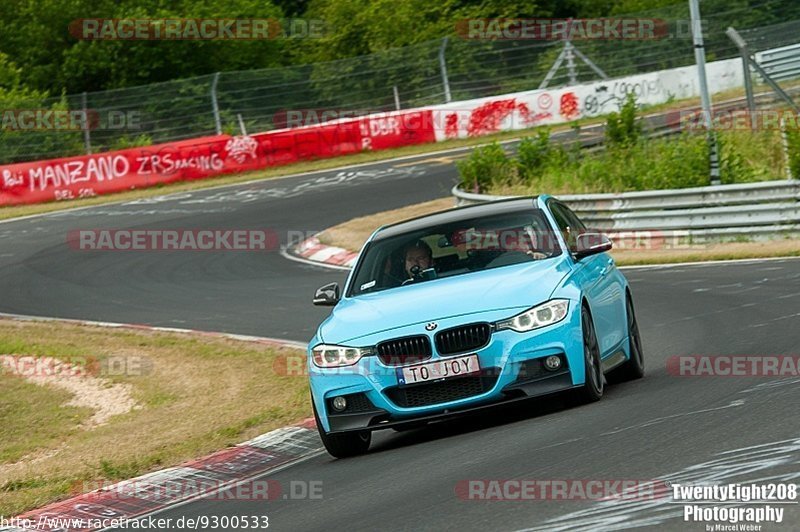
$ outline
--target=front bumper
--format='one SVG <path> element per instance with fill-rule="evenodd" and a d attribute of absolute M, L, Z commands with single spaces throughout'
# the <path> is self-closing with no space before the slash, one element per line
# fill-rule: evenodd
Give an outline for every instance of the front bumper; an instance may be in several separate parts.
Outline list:
<path fill-rule="evenodd" d="M 557 324 L 525 333 L 508 330 L 494 331 L 488 344 L 475 351 L 442 357 L 435 352 L 430 361 L 477 353 L 482 372 L 481 377 L 458 377 L 437 382 L 405 386 L 399 386 L 395 367 L 385 366 L 374 356 L 366 357 L 353 366 L 331 370 L 317 368 L 309 361 L 311 391 L 325 432 L 341 432 L 357 430 L 377 430 L 431 422 L 445 418 L 469 413 L 491 406 L 568 390 L 584 383 L 584 364 L 579 305 L 571 304 L 566 318 Z M 356 410 L 336 413 L 330 407 L 330 399 L 341 395 L 359 398 Z M 561 369 L 551 373 L 542 369 L 541 361 L 549 355 L 559 355 L 564 363 Z M 442 328 L 464 324 L 462 319 L 439 321 Z M 411 333 L 419 334 L 419 328 L 394 333 L 398 337 Z M 463 391 L 444 390 L 444 388 L 461 388 Z M 423 386 L 430 387 L 425 390 L 413 390 Z M 506 313 L 494 319 L 507 317 Z"/>
<path fill-rule="evenodd" d="M 501 398 L 488 403 L 480 403 L 475 406 L 470 406 L 448 409 L 438 413 L 409 418 L 393 418 L 389 412 L 379 409 L 349 414 L 330 415 L 328 419 L 329 427 L 328 433 L 335 433 L 352 431 L 394 429 L 435 422 L 456 417 L 478 413 L 497 406 L 518 402 L 540 396 L 568 390 L 574 387 L 569 372 L 563 372 L 535 383 L 530 382 L 523 385 L 508 387 Z"/>

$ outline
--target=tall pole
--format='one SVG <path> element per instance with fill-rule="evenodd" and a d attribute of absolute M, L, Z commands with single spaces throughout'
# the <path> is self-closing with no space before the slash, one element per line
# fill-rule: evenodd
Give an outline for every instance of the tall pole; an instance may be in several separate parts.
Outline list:
<path fill-rule="evenodd" d="M 441 73 L 444 91 L 445 99 L 445 103 L 449 103 L 451 100 L 451 96 L 445 58 L 445 52 L 448 41 L 448 37 L 444 37 L 441 45 L 439 49 L 439 54 L 438 54 Z"/>
<path fill-rule="evenodd" d="M 401 110 L 401 106 L 400 102 L 399 93 L 396 85 L 394 85 L 393 88 L 393 92 L 396 110 Z"/>
<path fill-rule="evenodd" d="M 574 61 L 574 56 L 572 46 L 570 41 L 566 41 L 564 47 L 565 54 L 567 63 L 568 75 L 569 75 L 570 85 L 577 85 L 577 74 Z"/>
<path fill-rule="evenodd" d="M 212 110 L 214 118 L 216 134 L 221 136 L 222 132 L 220 113 L 218 105 L 217 94 L 217 86 L 219 79 L 220 73 L 216 72 L 213 77 L 210 93 L 212 106 Z"/>
<path fill-rule="evenodd" d="M 705 54 L 698 0 L 689 0 L 690 15 L 694 49 L 696 62 L 698 69 L 698 77 L 700 88 L 701 101 L 709 148 L 710 170 L 710 185 L 717 185 L 721 183 L 720 179 L 719 156 L 716 137 L 712 127 L 711 105 L 707 82 L 705 64 Z"/>
<path fill-rule="evenodd" d="M 90 124 L 88 120 L 88 114 L 87 93 L 84 91 L 82 94 L 82 125 L 85 148 L 87 154 L 91 156 L 92 152 L 90 134 Z"/>

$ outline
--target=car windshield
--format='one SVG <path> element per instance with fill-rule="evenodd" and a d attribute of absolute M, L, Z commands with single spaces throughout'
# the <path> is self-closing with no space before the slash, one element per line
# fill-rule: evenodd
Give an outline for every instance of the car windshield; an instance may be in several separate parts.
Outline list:
<path fill-rule="evenodd" d="M 353 296 L 401 287 L 406 285 L 533 261 L 546 259 L 559 254 L 560 250 L 548 222 L 540 209 L 532 209 L 522 212 L 488 216 L 434 226 L 400 235 L 382 239 L 378 236 L 365 250 L 356 266 L 356 272 L 347 295 Z"/>

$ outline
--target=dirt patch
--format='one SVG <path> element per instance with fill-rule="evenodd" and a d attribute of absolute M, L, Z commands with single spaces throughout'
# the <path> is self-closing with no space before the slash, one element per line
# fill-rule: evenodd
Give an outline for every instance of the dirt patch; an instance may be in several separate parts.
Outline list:
<path fill-rule="evenodd" d="M 141 408 L 132 396 L 132 386 L 128 384 L 116 383 L 91 375 L 86 367 L 49 357 L 0 355 L 0 365 L 8 375 L 25 379 L 29 382 L 41 386 L 54 386 L 68 392 L 74 397 L 64 405 L 80 408 L 89 408 L 94 411 L 93 415 L 81 427 L 89 429 L 106 424 L 111 417 L 129 412 L 136 408 Z"/>

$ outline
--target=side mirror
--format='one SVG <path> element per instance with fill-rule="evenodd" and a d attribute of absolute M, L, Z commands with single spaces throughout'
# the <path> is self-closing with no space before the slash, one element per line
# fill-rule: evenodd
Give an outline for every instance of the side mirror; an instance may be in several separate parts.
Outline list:
<path fill-rule="evenodd" d="M 606 234 L 602 233 L 597 233 L 587 232 L 577 236 L 574 255 L 576 260 L 580 260 L 585 257 L 596 254 L 608 251 L 612 249 L 612 242 Z"/>
<path fill-rule="evenodd" d="M 313 300 L 313 305 L 324 306 L 334 306 L 340 301 L 340 291 L 338 283 L 334 282 L 324 285 L 316 290 Z"/>

